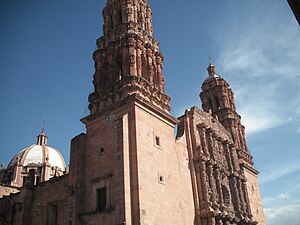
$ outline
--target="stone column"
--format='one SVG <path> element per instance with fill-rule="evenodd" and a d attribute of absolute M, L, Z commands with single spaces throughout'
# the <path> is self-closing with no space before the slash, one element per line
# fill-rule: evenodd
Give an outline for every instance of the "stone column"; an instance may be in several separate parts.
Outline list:
<path fill-rule="evenodd" d="M 207 140 L 208 146 L 208 150 L 210 154 L 210 158 L 214 160 L 215 160 L 215 156 L 213 151 L 214 147 L 213 145 L 212 130 L 210 129 L 206 129 L 206 135 L 208 138 L 208 142 Z"/>
<path fill-rule="evenodd" d="M 243 213 L 243 215 L 246 211 L 246 204 L 245 200 L 244 193 L 241 180 L 240 177 L 238 180 L 237 178 L 237 183 L 238 191 L 240 199 L 240 202 L 241 210 Z"/>
<path fill-rule="evenodd" d="M 240 171 L 239 163 L 238 158 L 238 157 L 235 146 L 232 144 L 230 144 L 229 147 L 229 151 L 231 156 L 232 162 L 233 167 L 234 171 Z"/>
<path fill-rule="evenodd" d="M 234 169 L 231 156 L 228 144 L 226 141 L 222 143 L 223 145 L 223 147 L 225 155 L 226 162 L 228 166 L 228 168 L 231 174 L 234 170 Z"/>
<path fill-rule="evenodd" d="M 239 192 L 238 190 L 236 177 L 235 177 L 233 173 L 229 178 L 229 183 L 231 192 L 233 207 L 234 205 L 235 212 L 240 212 L 240 199 Z"/>
<path fill-rule="evenodd" d="M 252 217 L 252 213 L 250 207 L 249 196 L 248 198 L 249 194 L 248 196 L 247 185 L 246 180 L 242 180 L 242 186 L 245 198 L 246 206 L 246 210 L 248 214 L 250 220 Z"/>
<path fill-rule="evenodd" d="M 137 76 L 137 70 L 136 57 L 137 59 L 136 50 L 136 42 L 134 38 L 130 38 L 128 39 L 129 53 L 129 64 L 130 68 L 129 69 L 129 73 L 130 75 L 134 75 Z"/>
<path fill-rule="evenodd" d="M 153 64 L 153 58 L 152 60 L 153 55 L 152 50 L 149 45 L 146 47 L 147 61 L 148 70 L 150 81 L 149 79 L 150 83 L 150 84 L 154 85 L 158 85 L 154 83 L 155 81 L 154 77 Z"/>
<path fill-rule="evenodd" d="M 216 191 L 217 189 L 218 202 L 220 205 L 224 205 L 222 190 L 221 181 L 220 183 L 221 179 L 219 168 L 216 168 L 215 166 L 215 174 L 214 172 L 216 183 Z"/>
<path fill-rule="evenodd" d="M 142 47 L 142 42 L 139 40 L 137 40 L 137 76 L 141 77 L 142 75 L 142 49 L 141 51 Z"/>
<path fill-rule="evenodd" d="M 202 149 L 204 153 L 206 156 L 210 156 L 210 153 L 209 153 L 207 144 L 206 139 L 206 132 L 205 127 L 201 127 L 203 128 L 200 128 L 200 139 L 202 147 Z"/>
<path fill-rule="evenodd" d="M 207 210 L 209 209 L 210 205 L 210 199 L 209 188 L 210 188 L 209 184 L 209 180 L 207 178 L 207 174 L 206 163 L 205 161 L 201 161 L 201 164 L 200 164 L 203 175 L 202 173 L 202 193 L 201 193 L 203 197 L 204 208 Z"/>
<path fill-rule="evenodd" d="M 213 206 L 216 205 L 216 197 L 217 193 L 216 188 L 216 182 L 214 176 L 214 171 L 213 166 L 212 164 L 208 162 L 208 177 L 210 185 L 211 191 L 212 192 L 210 197 L 210 201 L 211 201 Z"/>

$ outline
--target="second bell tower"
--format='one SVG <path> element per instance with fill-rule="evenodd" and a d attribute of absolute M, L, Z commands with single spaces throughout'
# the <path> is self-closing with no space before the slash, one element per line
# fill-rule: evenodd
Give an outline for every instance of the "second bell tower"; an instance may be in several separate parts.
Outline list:
<path fill-rule="evenodd" d="M 247 146 L 245 132 L 245 127 L 241 123 L 241 116 L 237 113 L 234 98 L 234 94 L 228 83 L 216 72 L 216 67 L 210 63 L 207 69 L 208 73 L 208 76 L 202 84 L 202 92 L 199 94 L 202 102 L 202 107 L 205 112 L 210 112 L 215 118 L 216 116 L 219 121 L 230 133 L 235 146 L 237 155 L 238 155 L 239 165 L 245 178 L 251 211 L 253 215 L 254 220 L 258 221 L 259 225 L 266 224 L 264 216 L 261 198 L 259 193 L 258 178 L 258 172 L 254 166 L 253 158 Z"/>
<path fill-rule="evenodd" d="M 234 94 L 228 83 L 221 77 L 216 73 L 216 67 L 210 63 L 207 69 L 208 73 L 208 76 L 205 80 L 202 85 L 202 93 L 201 91 L 200 96 L 202 103 L 202 107 L 205 112 L 211 112 L 213 116 L 217 116 L 219 120 L 222 124 L 231 134 L 234 142 L 237 148 L 240 149 L 240 155 L 243 159 L 244 162 L 250 165 L 253 165 L 253 160 L 251 155 L 248 149 L 245 136 L 245 127 L 241 123 L 241 116 L 237 113 L 234 98 Z"/>

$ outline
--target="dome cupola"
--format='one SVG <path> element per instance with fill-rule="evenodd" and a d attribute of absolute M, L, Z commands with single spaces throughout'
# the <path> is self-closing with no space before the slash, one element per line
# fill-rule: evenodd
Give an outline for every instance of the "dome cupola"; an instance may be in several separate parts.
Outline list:
<path fill-rule="evenodd" d="M 20 187 L 26 184 L 26 179 L 30 171 L 34 171 L 35 177 L 34 183 L 37 184 L 37 183 L 49 180 L 50 178 L 60 176 L 66 173 L 66 165 L 62 155 L 58 150 L 47 145 L 48 137 L 44 132 L 44 128 L 42 131 L 37 137 L 37 143 L 30 146 L 24 149 L 15 155 L 8 165 L 6 175 L 3 181 L 7 184 L 16 187 Z"/>
<path fill-rule="evenodd" d="M 207 82 L 208 82 L 214 79 L 219 78 L 221 77 L 217 74 L 216 69 L 216 68 L 210 61 L 207 69 L 208 73 L 208 77 L 205 79 L 204 83 Z"/>

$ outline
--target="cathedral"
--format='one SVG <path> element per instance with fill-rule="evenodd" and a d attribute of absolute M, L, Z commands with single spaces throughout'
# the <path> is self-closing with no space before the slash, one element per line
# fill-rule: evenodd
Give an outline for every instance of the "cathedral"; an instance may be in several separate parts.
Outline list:
<path fill-rule="evenodd" d="M 241 123 L 241 118 L 236 109 L 233 91 L 223 77 L 217 74 L 216 67 L 210 62 L 207 69 L 208 74 L 201 87 L 200 94 L 202 109 L 196 106 L 186 110 L 182 116 L 176 118 L 170 114 L 170 98 L 165 92 L 165 83 L 162 71 L 164 58 L 159 48 L 159 43 L 152 35 L 152 13 L 147 0 L 107 0 L 103 13 L 104 22 L 103 29 L 104 35 L 96 40 L 97 48 L 93 54 L 95 72 L 93 78 L 94 91 L 88 96 L 90 114 L 80 121 L 86 125 L 86 132 L 71 139 L 70 162 L 68 169 L 60 152 L 47 144 L 48 138 L 43 129 L 37 138 L 37 143 L 17 153 L 6 168 L 2 164 L 0 174 L 0 225 L 195 225 L 266 225 L 258 184 L 258 171 L 254 168 L 253 158 L 247 146 L 245 135 L 245 128 Z"/>

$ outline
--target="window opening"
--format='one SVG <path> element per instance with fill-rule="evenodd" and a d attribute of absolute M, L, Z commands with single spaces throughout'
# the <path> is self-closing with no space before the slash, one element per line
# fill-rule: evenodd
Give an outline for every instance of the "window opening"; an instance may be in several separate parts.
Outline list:
<path fill-rule="evenodd" d="M 58 225 L 57 221 L 58 213 L 58 203 L 56 202 L 50 202 L 52 203 L 48 203 L 47 208 L 47 225 Z"/>
<path fill-rule="evenodd" d="M 156 146 L 161 146 L 160 139 L 160 137 L 156 136 L 155 137 L 155 142 Z"/>
<path fill-rule="evenodd" d="M 97 189 L 97 211 L 104 211 L 106 208 L 106 187 L 102 187 L 104 188 Z"/>
<path fill-rule="evenodd" d="M 100 148 L 100 154 L 104 154 L 104 150 L 105 152 L 104 148 Z"/>
<path fill-rule="evenodd" d="M 165 179 L 163 175 L 159 174 L 158 181 L 159 183 L 164 184 L 165 184 Z"/>

